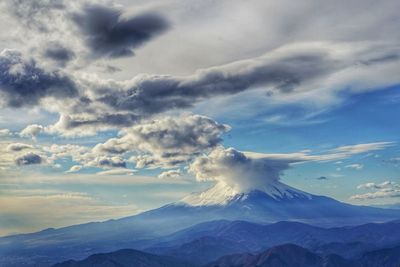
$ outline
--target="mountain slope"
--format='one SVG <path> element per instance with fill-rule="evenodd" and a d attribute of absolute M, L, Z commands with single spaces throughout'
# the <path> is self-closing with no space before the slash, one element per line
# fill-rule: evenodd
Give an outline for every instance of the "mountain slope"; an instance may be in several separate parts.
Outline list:
<path fill-rule="evenodd" d="M 52 267 L 94 267 L 92 266 L 101 267 L 190 267 L 191 265 L 187 263 L 181 262 L 175 259 L 167 257 L 159 256 L 135 250 L 129 249 L 125 249 L 109 253 L 97 254 L 91 256 L 83 260 L 79 261 L 70 260 L 62 263 L 56 264 Z"/>

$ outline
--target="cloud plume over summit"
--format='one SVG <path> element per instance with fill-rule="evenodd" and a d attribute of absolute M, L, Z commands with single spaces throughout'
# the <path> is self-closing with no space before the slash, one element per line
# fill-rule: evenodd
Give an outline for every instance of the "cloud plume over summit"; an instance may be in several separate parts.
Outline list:
<path fill-rule="evenodd" d="M 208 155 L 197 158 L 189 167 L 189 172 L 193 173 L 198 181 L 214 181 L 225 184 L 239 192 L 245 192 L 254 189 L 263 188 L 267 185 L 272 185 L 280 180 L 280 176 L 283 171 L 287 170 L 290 166 L 291 161 L 284 159 L 254 158 L 247 156 L 243 153 L 233 148 L 226 148 L 218 147 Z"/>

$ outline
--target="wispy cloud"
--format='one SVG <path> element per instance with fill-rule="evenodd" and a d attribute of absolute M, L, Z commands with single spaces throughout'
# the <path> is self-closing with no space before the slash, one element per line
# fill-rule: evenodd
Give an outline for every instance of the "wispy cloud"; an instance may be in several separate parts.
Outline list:
<path fill-rule="evenodd" d="M 345 166 L 345 168 L 353 169 L 356 170 L 360 170 L 364 168 L 364 165 L 363 164 L 359 164 L 355 163 L 356 164 L 350 164 Z"/>
<path fill-rule="evenodd" d="M 373 143 L 368 143 L 351 145 L 341 146 L 334 149 L 312 154 L 310 151 L 280 154 L 254 153 L 256 152 L 243 152 L 246 154 L 253 157 L 260 158 L 281 159 L 285 159 L 290 161 L 293 163 L 299 162 L 316 161 L 335 161 L 343 159 L 349 158 L 354 155 L 365 153 L 372 151 L 382 150 L 395 145 L 395 142 L 375 142 Z M 357 168 L 362 168 L 360 164 L 355 164 L 347 166 Z"/>

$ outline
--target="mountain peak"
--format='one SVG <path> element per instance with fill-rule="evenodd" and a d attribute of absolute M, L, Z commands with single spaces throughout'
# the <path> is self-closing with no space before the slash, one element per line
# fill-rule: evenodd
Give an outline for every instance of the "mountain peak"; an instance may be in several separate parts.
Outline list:
<path fill-rule="evenodd" d="M 312 195 L 303 191 L 296 189 L 278 181 L 275 181 L 255 189 L 241 190 L 238 188 L 232 187 L 225 183 L 221 182 L 218 183 L 214 186 L 204 192 L 192 193 L 181 200 L 180 203 L 192 206 L 196 206 L 227 205 L 234 202 L 243 201 L 254 195 L 263 195 L 278 201 L 285 199 L 295 199 L 293 198 L 311 199 Z"/>

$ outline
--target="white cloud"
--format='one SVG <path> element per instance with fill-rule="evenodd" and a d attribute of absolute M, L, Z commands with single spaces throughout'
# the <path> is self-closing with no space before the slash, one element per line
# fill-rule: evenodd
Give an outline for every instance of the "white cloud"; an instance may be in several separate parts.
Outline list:
<path fill-rule="evenodd" d="M 370 150 L 376 150 L 383 149 L 393 143 L 388 142 L 378 142 L 380 143 L 363 144 L 348 146 L 326 151 L 325 153 L 310 154 L 310 150 L 295 153 L 277 154 L 256 153 L 247 151 L 243 152 L 230 148 L 226 149 L 219 147 L 213 150 L 207 155 L 201 156 L 195 159 L 189 166 L 189 172 L 195 175 L 198 181 L 210 181 L 223 182 L 238 191 L 261 188 L 269 183 L 278 181 L 282 172 L 288 169 L 294 164 L 310 162 L 315 162 L 336 161 L 336 160 L 350 157 L 355 154 L 368 152 Z M 357 169 L 361 169 L 363 165 L 355 164 L 350 167 Z"/>
<path fill-rule="evenodd" d="M 133 175 L 136 171 L 136 170 L 121 168 L 116 168 L 114 169 L 106 170 L 104 171 L 98 172 L 95 174 L 102 175 Z"/>
<path fill-rule="evenodd" d="M 0 137 L 4 137 L 11 136 L 12 133 L 11 132 L 9 129 L 0 129 Z"/>
<path fill-rule="evenodd" d="M 71 168 L 66 172 L 68 173 L 77 172 L 82 169 L 82 166 L 80 165 L 75 165 L 71 166 Z"/>
<path fill-rule="evenodd" d="M 289 168 L 290 160 L 282 158 L 270 159 L 271 158 L 252 157 L 232 148 L 225 149 L 222 147 L 218 147 L 212 151 L 209 155 L 197 157 L 189 167 L 189 172 L 195 175 L 198 181 L 211 181 L 222 182 L 237 191 L 241 192 L 253 189 L 262 188 L 266 185 L 276 183 L 280 178 L 281 173 Z"/>
<path fill-rule="evenodd" d="M 281 159 L 285 159 L 290 160 L 293 162 L 321 161 L 335 161 L 348 158 L 354 155 L 359 154 L 366 153 L 372 151 L 383 150 L 396 144 L 393 142 L 375 142 L 373 143 L 368 143 L 351 145 L 343 146 L 337 148 L 322 152 L 318 153 L 311 153 L 311 151 L 306 151 L 293 153 L 277 154 L 258 153 L 245 151 L 244 153 L 252 157 L 259 158 Z M 351 167 L 362 167 L 359 163 L 358 165 Z"/>
<path fill-rule="evenodd" d="M 392 181 L 386 181 L 384 182 L 379 184 L 375 183 L 368 183 L 357 186 L 358 189 L 369 190 L 373 190 L 373 192 L 370 192 L 362 194 L 357 194 L 350 197 L 350 199 L 357 200 L 364 200 L 382 198 L 393 198 L 400 197 L 400 184 L 397 183 Z"/>
<path fill-rule="evenodd" d="M 229 126 L 218 123 L 207 117 L 196 115 L 187 115 L 189 116 L 171 117 L 167 117 L 138 124 L 124 130 L 121 137 L 110 139 L 104 143 L 96 145 L 92 151 L 96 154 L 113 154 L 136 153 L 130 160 L 135 161 L 138 168 L 149 167 L 172 167 L 187 162 L 200 153 L 205 152 L 215 147 L 222 141 L 221 135 L 230 130 Z"/>
<path fill-rule="evenodd" d="M 165 171 L 159 174 L 158 177 L 160 179 L 176 179 L 181 177 L 182 175 L 180 168 L 175 170 L 171 170 Z"/>
<path fill-rule="evenodd" d="M 23 129 L 20 133 L 21 136 L 24 137 L 32 137 L 34 139 L 36 138 L 38 134 L 42 132 L 44 129 L 45 128 L 41 125 L 35 124 L 31 124 L 33 125 L 29 125 Z"/>
<path fill-rule="evenodd" d="M 350 165 L 346 165 L 345 168 L 353 169 L 355 170 L 359 170 L 363 169 L 364 165 L 362 164 L 348 164 Z"/>
<path fill-rule="evenodd" d="M 342 146 L 332 150 L 335 152 L 350 154 L 357 154 L 364 153 L 372 151 L 381 150 L 391 146 L 395 144 L 392 142 L 376 142 L 374 143 L 369 143 L 352 145 Z"/>

